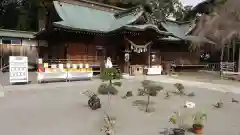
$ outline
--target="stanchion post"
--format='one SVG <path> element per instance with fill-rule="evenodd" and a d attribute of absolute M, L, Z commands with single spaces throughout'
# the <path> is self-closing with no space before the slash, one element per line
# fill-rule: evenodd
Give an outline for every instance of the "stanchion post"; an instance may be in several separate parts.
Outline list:
<path fill-rule="evenodd" d="M 66 78 L 66 82 L 69 82 L 68 78 L 69 76 L 69 70 L 71 66 L 68 62 L 66 66 L 67 66 L 67 70 L 66 74 L 67 72 Z"/>

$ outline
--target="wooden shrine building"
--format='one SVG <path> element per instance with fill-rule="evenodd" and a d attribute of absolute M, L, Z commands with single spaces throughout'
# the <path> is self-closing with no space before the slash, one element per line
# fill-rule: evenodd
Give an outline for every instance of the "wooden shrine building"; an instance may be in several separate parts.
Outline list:
<path fill-rule="evenodd" d="M 78 1 L 70 0 L 60 0 L 58 1 L 54 1 L 48 8 L 48 14 L 45 18 L 45 27 L 35 36 L 39 39 L 43 39 L 48 41 L 48 59 L 52 59 L 65 60 L 72 63 L 88 63 L 92 66 L 99 67 L 102 62 L 108 57 L 111 57 L 114 65 L 118 65 L 122 71 L 129 72 L 129 65 L 141 65 L 149 67 L 153 65 L 160 65 L 164 63 L 178 60 L 182 64 L 198 64 L 198 58 L 194 56 L 190 56 L 188 49 L 188 44 L 184 37 L 189 28 L 189 23 L 181 23 L 170 21 L 162 22 L 153 18 L 149 13 L 145 12 L 143 7 L 139 6 L 129 9 L 123 9 L 102 4 L 82 0 Z"/>
<path fill-rule="evenodd" d="M 28 56 L 28 60 L 30 65 L 32 65 L 36 64 L 36 60 L 38 57 L 42 57 L 48 52 L 46 52 L 48 44 L 43 40 L 36 40 L 34 34 L 35 36 L 36 32 L 25 31 L 21 31 L 5 29 L 0 29 L 0 69 L 3 70 L 8 67 L 9 63 L 9 56 Z"/>

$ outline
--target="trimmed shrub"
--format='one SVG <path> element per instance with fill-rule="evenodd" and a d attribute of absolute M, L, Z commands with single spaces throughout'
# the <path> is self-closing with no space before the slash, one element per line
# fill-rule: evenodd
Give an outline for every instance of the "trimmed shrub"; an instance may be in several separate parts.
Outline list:
<path fill-rule="evenodd" d="M 117 95 L 118 94 L 118 90 L 111 84 L 101 84 L 98 89 L 98 93 L 102 95 L 106 95 L 110 94 L 113 95 Z"/>

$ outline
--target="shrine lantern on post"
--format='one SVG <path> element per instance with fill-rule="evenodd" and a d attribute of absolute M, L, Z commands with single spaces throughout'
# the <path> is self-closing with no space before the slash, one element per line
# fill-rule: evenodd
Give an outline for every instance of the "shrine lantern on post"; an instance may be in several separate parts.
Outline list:
<path fill-rule="evenodd" d="M 130 57 L 129 53 L 125 53 L 124 56 L 124 58 L 125 62 L 129 62 Z"/>
<path fill-rule="evenodd" d="M 129 64 L 130 58 L 130 53 L 131 51 L 127 49 L 123 51 L 124 53 L 124 59 L 125 63 L 124 70 L 125 72 L 129 73 L 130 63 Z"/>
<path fill-rule="evenodd" d="M 124 50 L 124 58 L 125 62 L 129 62 L 130 58 L 130 53 L 131 51 L 127 49 L 128 50 Z"/>

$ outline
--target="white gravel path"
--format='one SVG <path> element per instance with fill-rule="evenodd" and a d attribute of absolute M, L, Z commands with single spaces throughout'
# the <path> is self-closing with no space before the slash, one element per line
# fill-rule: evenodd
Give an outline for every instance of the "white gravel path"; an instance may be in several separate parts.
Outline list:
<path fill-rule="evenodd" d="M 81 91 L 88 90 L 95 91 L 101 82 L 100 80 L 78 82 L 39 84 L 12 86 L 7 86 L 1 90 L 5 92 L 4 97 L 0 97 L 0 135 L 101 135 L 100 130 L 103 123 L 103 113 L 108 108 L 106 96 L 100 96 L 103 107 L 102 109 L 96 111 L 92 111 L 86 106 L 88 98 L 80 94 Z M 239 115 L 240 109 L 240 104 L 231 103 L 231 98 L 233 97 L 238 100 L 240 100 L 240 95 L 231 93 L 225 96 L 227 94 L 211 89 L 205 89 L 213 86 L 217 89 L 223 86 L 188 82 L 182 82 L 186 87 L 187 91 L 196 93 L 196 97 L 190 98 L 182 98 L 178 96 L 173 96 L 168 100 L 163 99 L 164 95 L 162 92 L 156 97 L 152 97 L 151 100 L 155 103 L 150 106 L 156 109 L 154 113 L 147 113 L 140 111 L 138 106 L 132 106 L 132 101 L 141 100 L 145 101 L 147 97 L 139 97 L 135 96 L 128 99 L 123 99 L 121 98 L 127 91 L 132 90 L 136 96 L 137 89 L 140 87 L 140 82 L 143 78 L 140 77 L 127 80 L 123 80 L 123 86 L 119 90 L 119 95 L 112 97 L 111 106 L 111 114 L 117 118 L 116 129 L 116 135 L 160 135 L 160 133 L 164 128 L 168 128 L 172 126 L 168 121 L 168 119 L 172 113 L 182 107 L 185 101 L 188 100 L 196 103 L 197 109 L 205 110 L 208 114 L 208 119 L 206 122 L 204 130 L 205 135 L 238 135 L 240 132 L 240 119 Z M 173 80 L 167 77 L 161 76 L 151 76 L 146 79 L 157 80 L 161 80 L 162 84 L 166 90 L 174 90 L 172 83 L 173 84 L 181 80 Z M 225 102 L 223 109 L 212 109 L 212 104 L 223 98 Z"/>

